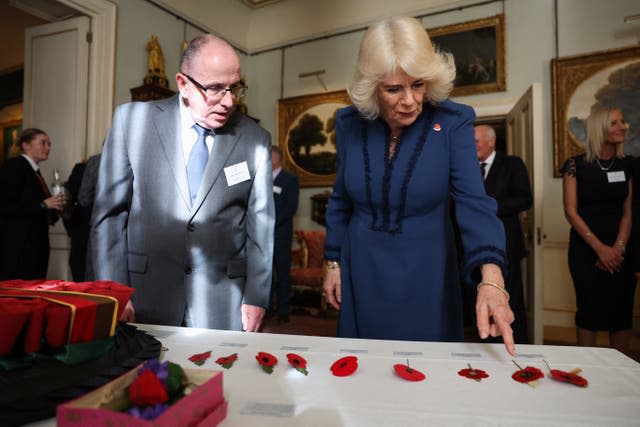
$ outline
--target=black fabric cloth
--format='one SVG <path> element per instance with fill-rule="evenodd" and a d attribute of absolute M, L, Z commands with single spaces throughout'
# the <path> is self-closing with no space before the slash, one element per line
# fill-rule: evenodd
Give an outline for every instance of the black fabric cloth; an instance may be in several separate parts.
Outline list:
<path fill-rule="evenodd" d="M 146 360 L 159 357 L 161 350 L 161 343 L 151 336 L 131 325 L 119 323 L 115 339 L 115 348 L 100 358 L 74 365 L 66 365 L 54 359 L 39 360 L 30 368 L 5 372 L 0 372 L 0 423 L 3 427 L 16 426 L 44 419 L 55 417 L 57 405 L 85 394 L 124 374 Z"/>
<path fill-rule="evenodd" d="M 632 230 L 630 244 L 631 242 L 631 253 L 629 254 L 632 264 L 633 271 L 636 273 L 640 273 L 640 157 L 631 157 L 632 175 L 633 179 L 632 184 Z"/>
<path fill-rule="evenodd" d="M 53 211 L 40 208 L 47 195 L 37 175 L 27 160 L 22 155 L 7 160 L 0 171 L 0 280 L 15 279 L 40 279 L 46 277 L 49 255 L 49 236 L 48 231 L 49 223 L 53 223 L 57 218 Z"/>
<path fill-rule="evenodd" d="M 570 234 L 568 257 L 569 266 L 576 294 L 577 311 L 575 321 L 578 327 L 592 331 L 617 331 L 631 329 L 633 304 L 636 283 L 629 257 L 625 258 L 620 271 L 612 274 L 597 267 L 597 254 L 572 227 Z M 579 214 L 594 235 L 603 243 L 611 246 L 615 245 L 625 200 L 628 194 L 628 183 L 631 178 L 631 163 L 629 158 L 620 158 L 613 161 L 601 162 L 603 169 L 595 162 L 587 162 L 584 155 L 568 158 L 561 172 L 575 175 L 577 182 L 577 208 Z M 610 182 L 611 174 L 616 172 L 624 172 L 625 181 Z"/>

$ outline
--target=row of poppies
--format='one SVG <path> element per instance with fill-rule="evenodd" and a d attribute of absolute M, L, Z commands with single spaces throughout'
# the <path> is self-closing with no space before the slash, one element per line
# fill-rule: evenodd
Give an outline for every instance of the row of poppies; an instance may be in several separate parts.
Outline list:
<path fill-rule="evenodd" d="M 552 379 L 582 387 L 588 387 L 588 381 L 577 373 L 582 371 L 578 368 L 568 372 L 550 368 L 548 364 L 544 361 L 548 368 Z M 342 377 L 352 375 L 358 368 L 358 358 L 354 356 L 345 356 L 335 361 L 331 366 L 330 370 L 334 376 Z M 540 369 L 530 366 L 522 368 L 514 361 L 518 369 L 512 376 L 513 380 L 535 387 L 538 379 L 544 378 L 544 373 Z M 408 359 L 406 364 L 394 364 L 394 372 L 402 378 L 409 381 L 421 381 L 427 378 L 425 374 L 410 366 Z M 266 373 L 271 374 L 278 361 L 277 357 L 267 352 L 258 352 L 254 358 Z M 286 356 L 289 364 L 304 375 L 308 375 L 307 362 L 302 356 L 289 352 Z M 457 372 L 460 376 L 479 381 L 490 376 L 486 371 L 474 368 L 468 363 L 468 367 Z M 238 353 L 219 358 L 214 362 L 226 369 L 230 369 L 238 358 Z M 211 355 L 211 351 L 193 355 L 188 359 L 200 367 Z"/>

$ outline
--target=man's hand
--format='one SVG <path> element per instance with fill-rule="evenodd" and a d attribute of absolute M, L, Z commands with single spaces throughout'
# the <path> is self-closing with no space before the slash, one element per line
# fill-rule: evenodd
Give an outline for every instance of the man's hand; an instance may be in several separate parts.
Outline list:
<path fill-rule="evenodd" d="M 133 323 L 136 321 L 135 316 L 135 310 L 131 300 L 129 300 L 126 305 L 119 320 L 123 322 L 129 323 Z"/>
<path fill-rule="evenodd" d="M 246 304 L 242 304 L 241 309 L 243 330 L 247 332 L 258 332 L 262 324 L 265 314 L 265 309 L 259 306 L 255 306 Z"/>

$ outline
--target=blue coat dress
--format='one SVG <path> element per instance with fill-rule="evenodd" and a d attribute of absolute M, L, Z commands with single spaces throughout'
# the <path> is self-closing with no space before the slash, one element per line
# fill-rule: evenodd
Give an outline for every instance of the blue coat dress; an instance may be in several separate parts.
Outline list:
<path fill-rule="evenodd" d="M 423 111 L 413 124 L 405 128 L 393 157 L 388 161 L 389 128 L 382 119 L 364 120 L 353 107 L 340 109 L 336 119 L 338 169 L 326 216 L 327 230 L 325 258 L 341 262 L 341 304 L 338 335 L 344 337 L 430 341 L 460 341 L 463 337 L 462 300 L 460 278 L 469 283 L 479 280 L 478 267 L 486 263 L 495 263 L 504 268 L 504 229 L 496 215 L 497 205 L 485 192 L 478 164 L 473 132 L 474 112 L 470 107 L 447 101 L 436 106 L 425 104 Z M 451 202 L 455 204 L 456 220 L 460 230 L 463 260 L 457 260 L 456 246 L 449 210 Z"/>

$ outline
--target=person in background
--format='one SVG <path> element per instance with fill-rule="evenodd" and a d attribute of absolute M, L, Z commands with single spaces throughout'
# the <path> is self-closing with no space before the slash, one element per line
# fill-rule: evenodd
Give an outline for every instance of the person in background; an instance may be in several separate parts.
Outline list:
<path fill-rule="evenodd" d="M 280 148 L 272 145 L 273 192 L 275 208 L 274 251 L 274 280 L 271 294 L 275 295 L 277 316 L 280 322 L 289 322 L 289 307 L 291 288 L 291 279 L 290 275 L 291 263 L 291 247 L 293 235 L 293 218 L 297 210 L 299 193 L 298 177 L 282 168 L 282 152 Z"/>
<path fill-rule="evenodd" d="M 523 160 L 516 156 L 502 154 L 495 151 L 496 136 L 495 131 L 490 125 L 479 125 L 474 128 L 476 147 L 485 189 L 488 195 L 496 200 L 498 207 L 497 215 L 503 224 L 506 236 L 507 274 L 505 284 L 510 296 L 509 304 L 516 319 L 512 325 L 515 343 L 529 343 L 521 267 L 521 260 L 526 256 L 524 237 L 518 214 L 531 208 L 533 199 L 527 170 Z"/>
<path fill-rule="evenodd" d="M 70 239 L 70 245 L 69 264 L 74 282 L 81 282 L 85 281 L 85 268 L 88 236 L 89 232 L 90 213 L 81 207 L 78 202 L 78 195 L 82 179 L 87 162 L 83 161 L 75 164 L 69 177 L 64 186 L 67 192 L 68 198 L 68 202 L 62 217 L 64 226 Z"/>
<path fill-rule="evenodd" d="M 23 131 L 17 143 L 20 149 L 21 155 L 7 160 L 0 170 L 0 240 L 0 280 L 15 279 L 44 279 L 47 273 L 49 254 L 49 226 L 54 224 L 65 206 L 65 197 L 64 193 L 52 197 L 47 185 L 40 172 L 39 164 L 48 159 L 52 144 L 48 135 L 42 130 L 35 128 L 28 128 Z"/>
<path fill-rule="evenodd" d="M 603 108 L 591 112 L 586 121 L 586 153 L 567 159 L 561 170 L 563 174 L 563 200 L 565 215 L 571 227 L 568 255 L 569 267 L 575 289 L 577 309 L 575 318 L 578 346 L 596 346 L 597 331 L 608 331 L 611 346 L 622 352 L 628 352 L 631 337 L 632 313 L 636 281 L 627 254 L 631 228 L 632 171 L 630 159 L 623 156 L 623 146 L 628 128 L 620 110 L 616 108 Z"/>
<path fill-rule="evenodd" d="M 436 52 L 424 28 L 414 18 L 391 18 L 374 24 L 366 32 L 361 43 L 355 76 L 348 90 L 354 106 L 338 110 L 336 122 L 338 168 L 326 215 L 325 268 L 324 289 L 329 303 L 340 311 L 337 335 L 344 337 L 430 341 L 461 341 L 463 337 L 462 306 L 455 241 L 449 214 L 449 199 L 453 200 L 465 256 L 461 263 L 465 282 L 477 286 L 477 326 L 482 339 L 492 336 L 503 336 L 506 349 L 513 356 L 515 351 L 510 323 L 514 320 L 503 279 L 505 237 L 502 225 L 496 215 L 496 202 L 486 195 L 478 169 L 473 130 L 475 115 L 471 108 L 448 100 L 455 76 L 455 65 L 451 55 Z"/>
<path fill-rule="evenodd" d="M 90 157 L 86 162 L 86 166 L 82 178 L 81 184 L 78 191 L 77 202 L 80 208 L 89 215 L 89 223 L 91 217 L 97 184 L 101 153 Z M 87 236 L 86 249 L 84 260 L 85 262 L 85 280 L 90 281 L 95 280 L 92 262 L 92 253 L 90 239 L 90 231 Z M 90 229 L 90 223 L 88 228 Z"/>
<path fill-rule="evenodd" d="M 117 108 L 101 155 L 97 190 L 93 208 L 91 242 L 95 278 L 111 280 L 131 285 L 136 290 L 123 315 L 123 320 L 167 325 L 234 330 L 259 331 L 270 296 L 274 229 L 274 212 L 270 135 L 252 120 L 234 111 L 236 103 L 247 89 L 241 82 L 240 62 L 235 50 L 225 41 L 208 33 L 194 38 L 182 55 L 176 79 L 179 95 L 164 100 L 124 104 Z"/>

